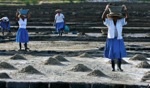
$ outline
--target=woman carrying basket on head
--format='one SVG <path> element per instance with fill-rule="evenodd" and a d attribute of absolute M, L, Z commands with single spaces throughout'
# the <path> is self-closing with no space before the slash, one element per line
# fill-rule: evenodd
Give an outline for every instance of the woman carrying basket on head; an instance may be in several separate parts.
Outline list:
<path fill-rule="evenodd" d="M 63 14 L 61 12 L 63 11 L 60 9 L 58 9 L 55 11 L 56 13 L 54 21 L 54 24 L 56 28 L 56 30 L 59 34 L 59 36 L 63 36 L 62 35 L 65 25 L 65 21 L 64 20 L 65 18 Z"/>
<path fill-rule="evenodd" d="M 111 59 L 112 71 L 115 71 L 115 59 L 117 59 L 117 63 L 118 69 L 119 71 L 123 71 L 121 67 L 121 62 L 123 57 L 126 57 L 126 51 L 123 38 L 122 36 L 122 32 L 123 26 L 127 24 L 128 17 L 127 8 L 124 4 L 123 6 L 122 4 L 121 9 L 123 8 L 123 11 L 125 11 L 125 15 L 124 17 L 121 13 L 111 12 L 110 9 L 111 11 L 111 6 L 113 5 L 108 4 L 110 5 L 106 5 L 106 7 L 103 13 L 102 18 L 104 25 L 106 25 L 108 27 L 108 31 L 107 36 L 106 45 L 104 51 L 104 57 Z M 110 12 L 108 15 L 107 13 L 108 9 Z"/>
<path fill-rule="evenodd" d="M 30 17 L 30 15 L 28 11 L 26 12 L 25 13 L 26 9 L 25 11 L 24 9 L 25 14 L 22 12 L 20 12 L 24 10 L 22 10 L 19 12 L 17 10 L 16 16 L 17 22 L 18 20 L 19 28 L 16 35 L 16 42 L 20 43 L 19 44 L 19 50 L 23 49 L 22 48 L 21 42 L 22 43 L 24 43 L 25 50 L 26 52 L 29 48 L 28 49 L 27 44 L 29 40 L 28 31 L 26 29 L 27 23 L 27 19 L 31 18 Z"/>

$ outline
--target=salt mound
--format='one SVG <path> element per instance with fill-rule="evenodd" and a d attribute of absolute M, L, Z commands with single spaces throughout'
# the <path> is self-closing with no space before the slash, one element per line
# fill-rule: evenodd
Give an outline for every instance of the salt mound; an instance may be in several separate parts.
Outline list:
<path fill-rule="evenodd" d="M 93 57 L 87 53 L 82 53 L 84 54 L 79 55 L 79 57 Z"/>
<path fill-rule="evenodd" d="M 15 60 L 26 60 L 26 58 L 18 54 L 15 54 L 15 55 L 10 58 L 10 59 Z"/>
<path fill-rule="evenodd" d="M 8 74 L 6 73 L 0 73 L 0 79 L 9 79 L 10 78 Z"/>
<path fill-rule="evenodd" d="M 105 77 L 106 75 L 102 72 L 99 70 L 95 70 L 93 71 L 87 75 L 91 76 L 101 76 Z"/>
<path fill-rule="evenodd" d="M 15 69 L 15 67 L 10 64 L 6 62 L 0 62 L 0 68 L 5 69 Z"/>
<path fill-rule="evenodd" d="M 129 64 L 129 63 L 122 59 L 121 63 L 122 61 L 122 64 Z M 105 63 L 111 64 L 111 60 L 110 60 L 107 62 Z M 115 63 L 117 63 L 117 60 L 115 58 Z"/>
<path fill-rule="evenodd" d="M 5 35 L 6 37 L 13 36 L 13 34 L 9 32 L 10 33 L 8 33 Z"/>
<path fill-rule="evenodd" d="M 129 63 L 122 59 L 122 62 L 120 63 L 125 64 L 129 64 Z"/>
<path fill-rule="evenodd" d="M 79 64 L 75 66 L 75 67 L 70 70 L 71 71 L 80 72 L 78 71 L 83 72 L 91 71 L 91 69 L 86 66 L 82 64 Z"/>
<path fill-rule="evenodd" d="M 19 72 L 23 73 L 34 74 L 40 74 L 40 72 L 34 68 L 35 67 L 28 65 L 30 66 L 28 66 L 24 68 L 21 68 L 23 69 Z"/>
<path fill-rule="evenodd" d="M 141 61 L 146 60 L 147 60 L 145 56 L 140 54 L 137 54 L 135 55 L 128 60 L 143 60 Z"/>
<path fill-rule="evenodd" d="M 69 61 L 62 56 L 60 55 L 56 55 L 51 58 L 53 58 L 57 59 L 59 61 Z"/>
<path fill-rule="evenodd" d="M 141 80 L 143 81 L 150 80 L 150 71 L 146 72 L 144 76 L 143 76 Z"/>
<path fill-rule="evenodd" d="M 150 74 L 150 71 L 149 71 L 144 74 Z"/>
<path fill-rule="evenodd" d="M 148 62 L 144 61 L 143 61 L 137 65 L 136 66 L 136 67 L 141 68 L 150 68 L 150 64 Z"/>
<path fill-rule="evenodd" d="M 63 65 L 60 63 L 61 62 L 56 59 L 51 57 L 47 60 L 46 60 L 44 64 L 47 65 Z"/>

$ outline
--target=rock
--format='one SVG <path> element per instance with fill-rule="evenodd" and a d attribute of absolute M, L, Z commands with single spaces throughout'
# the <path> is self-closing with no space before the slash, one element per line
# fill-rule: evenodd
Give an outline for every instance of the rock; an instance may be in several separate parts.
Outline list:
<path fill-rule="evenodd" d="M 128 60 L 140 60 L 143 61 L 148 59 L 144 56 L 144 55 L 140 54 L 137 54 L 135 55 Z"/>
<path fill-rule="evenodd" d="M 80 72 L 84 72 L 91 71 L 91 69 L 86 66 L 82 64 L 79 64 L 77 65 L 69 71 Z"/>
<path fill-rule="evenodd" d="M 47 65 L 62 65 L 62 63 L 59 63 L 61 62 L 56 59 L 51 57 L 47 60 L 46 60 L 44 64 Z"/>
<path fill-rule="evenodd" d="M 34 66 L 29 65 L 29 66 L 24 67 L 26 68 L 22 68 L 20 72 L 22 73 L 35 74 L 41 74 L 41 72 L 40 72 L 33 67 Z"/>
<path fill-rule="evenodd" d="M 93 71 L 87 75 L 91 76 L 95 76 L 104 77 L 107 76 L 102 72 L 99 70 L 95 70 Z"/>
<path fill-rule="evenodd" d="M 15 55 L 10 58 L 10 59 L 15 60 L 26 60 L 26 58 L 18 54 L 15 54 Z"/>

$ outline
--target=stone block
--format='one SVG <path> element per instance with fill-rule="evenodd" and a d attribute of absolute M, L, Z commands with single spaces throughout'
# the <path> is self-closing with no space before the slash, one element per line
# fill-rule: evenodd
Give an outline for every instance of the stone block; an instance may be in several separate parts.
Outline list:
<path fill-rule="evenodd" d="M 91 85 L 87 83 L 71 83 L 70 86 L 70 88 L 91 88 Z"/>
<path fill-rule="evenodd" d="M 6 88 L 6 82 L 2 81 L 0 81 L 0 88 Z"/>
<path fill-rule="evenodd" d="M 6 84 L 7 88 L 29 88 L 29 83 L 25 82 L 9 82 Z"/>
<path fill-rule="evenodd" d="M 140 85 L 126 85 L 126 87 L 124 88 L 150 88 L 148 86 Z"/>
<path fill-rule="evenodd" d="M 36 82 L 34 83 L 30 83 L 30 87 L 28 88 L 49 88 L 49 83 L 40 82 Z"/>
<path fill-rule="evenodd" d="M 109 84 L 93 84 L 91 88 L 114 88 Z"/>
<path fill-rule="evenodd" d="M 50 84 L 50 88 L 70 88 L 69 85 L 70 87 L 69 83 L 66 83 L 58 82 L 56 83 L 52 83 Z"/>

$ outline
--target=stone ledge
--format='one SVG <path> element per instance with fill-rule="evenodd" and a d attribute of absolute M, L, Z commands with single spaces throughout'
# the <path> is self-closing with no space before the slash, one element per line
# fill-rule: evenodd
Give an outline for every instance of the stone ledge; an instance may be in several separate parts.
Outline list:
<path fill-rule="evenodd" d="M 149 88 L 150 86 L 147 84 L 148 85 L 144 84 L 139 85 L 132 84 L 134 85 L 130 84 L 119 84 L 103 83 L 91 83 L 75 82 L 10 82 L 0 81 L 0 88 Z"/>

